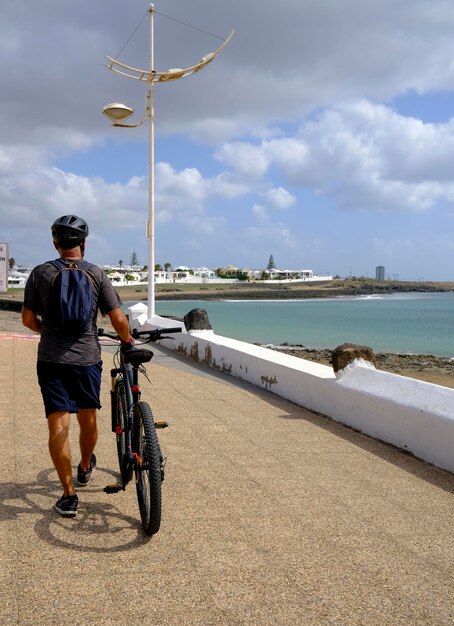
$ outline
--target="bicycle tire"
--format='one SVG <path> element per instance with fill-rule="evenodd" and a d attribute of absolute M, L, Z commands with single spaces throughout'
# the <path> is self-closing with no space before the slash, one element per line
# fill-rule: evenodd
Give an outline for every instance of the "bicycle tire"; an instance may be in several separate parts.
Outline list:
<path fill-rule="evenodd" d="M 131 481 L 133 476 L 133 470 L 125 467 L 126 461 L 126 436 L 127 410 L 126 393 L 123 380 L 119 380 L 116 385 L 116 409 L 115 413 L 116 421 L 116 429 L 115 427 L 118 462 L 121 476 L 124 485 Z"/>
<path fill-rule="evenodd" d="M 161 524 L 161 514 L 162 498 L 161 494 L 162 472 L 162 455 L 151 410 L 147 402 L 139 401 L 134 407 L 134 424 L 133 451 L 137 454 L 136 479 L 136 489 L 142 524 L 145 534 L 152 535 L 158 532 Z"/>

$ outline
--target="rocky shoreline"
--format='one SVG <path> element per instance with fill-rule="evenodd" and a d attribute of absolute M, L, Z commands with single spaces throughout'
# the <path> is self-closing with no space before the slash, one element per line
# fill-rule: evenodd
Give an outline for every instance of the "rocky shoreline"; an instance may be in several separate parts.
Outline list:
<path fill-rule="evenodd" d="M 415 378 L 436 384 L 454 388 L 454 360 L 430 355 L 387 353 L 375 353 L 375 365 L 377 369 Z M 280 346 L 268 346 L 277 351 L 282 352 L 311 361 L 327 365 L 332 365 L 331 355 L 333 350 L 327 349 L 313 349 L 302 346 L 290 346 L 282 345 Z"/>

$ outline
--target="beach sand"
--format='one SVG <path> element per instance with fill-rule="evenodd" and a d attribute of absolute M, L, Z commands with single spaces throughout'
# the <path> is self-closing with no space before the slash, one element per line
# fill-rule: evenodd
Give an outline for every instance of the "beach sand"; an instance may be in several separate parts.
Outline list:
<path fill-rule="evenodd" d="M 382 370 L 440 385 L 454 388 L 454 362 L 427 355 L 402 355 L 391 353 L 377 353 L 376 358 L 376 368 Z M 0 310 L 0 333 L 27 333 L 31 332 L 22 325 L 20 313 L 15 311 Z M 330 366 L 331 350 L 311 350 L 300 347 L 291 350 L 285 348 L 279 348 L 295 356 Z M 109 317 L 98 319 L 98 325 L 102 327 L 109 333 L 113 330 L 109 322 Z M 134 298 L 123 293 L 121 297 L 125 300 Z"/>

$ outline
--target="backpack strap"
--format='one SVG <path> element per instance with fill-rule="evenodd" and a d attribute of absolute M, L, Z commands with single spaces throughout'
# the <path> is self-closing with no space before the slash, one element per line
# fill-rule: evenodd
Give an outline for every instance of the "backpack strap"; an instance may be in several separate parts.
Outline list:
<path fill-rule="evenodd" d="M 83 271 L 88 271 L 92 266 L 93 268 L 93 264 L 90 263 L 84 260 L 82 260 L 82 262 L 80 265 L 80 269 L 85 270 Z"/>
<path fill-rule="evenodd" d="M 63 259 L 59 258 L 48 262 L 48 263 L 53 265 L 59 270 L 67 268 L 68 266 Z M 87 271 L 94 265 L 84 260 L 81 260 L 81 262 L 79 266 L 78 266 L 80 270 Z M 74 260 L 79 261 L 79 258 Z"/>
<path fill-rule="evenodd" d="M 64 261 L 60 258 L 47 262 L 57 268 L 59 270 L 60 270 L 66 267 L 66 265 Z"/>

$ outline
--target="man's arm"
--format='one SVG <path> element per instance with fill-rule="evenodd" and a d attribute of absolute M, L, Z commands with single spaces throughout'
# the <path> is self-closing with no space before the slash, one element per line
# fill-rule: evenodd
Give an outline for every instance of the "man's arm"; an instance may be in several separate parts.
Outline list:
<path fill-rule="evenodd" d="M 128 320 L 126 316 L 121 309 L 122 308 L 117 307 L 110 311 L 108 314 L 111 323 L 113 327 L 122 341 L 126 343 L 132 343 L 133 341 L 130 335 L 129 328 L 129 324 Z"/>
<path fill-rule="evenodd" d="M 24 326 L 37 333 L 40 334 L 41 332 L 42 323 L 40 317 L 36 313 L 29 309 L 24 306 L 22 309 L 22 322 Z"/>

